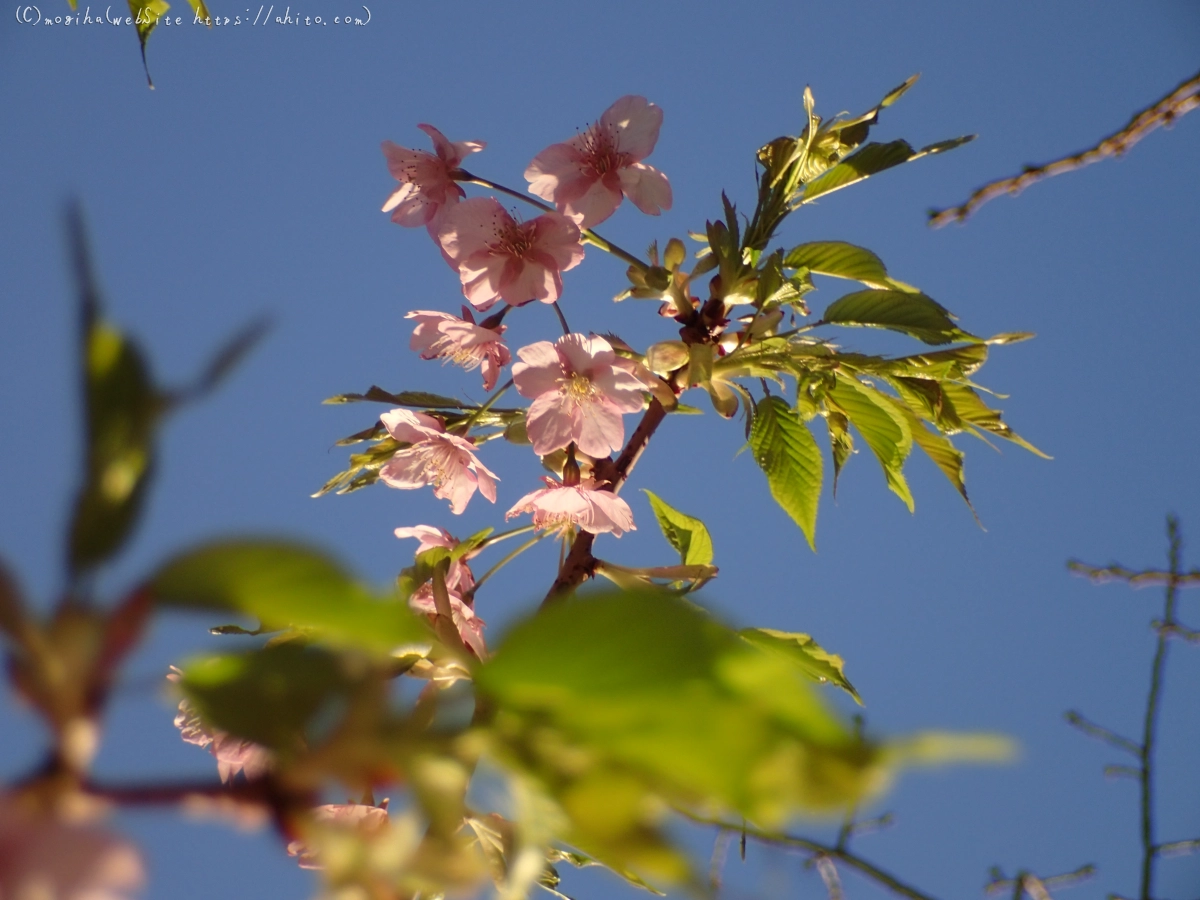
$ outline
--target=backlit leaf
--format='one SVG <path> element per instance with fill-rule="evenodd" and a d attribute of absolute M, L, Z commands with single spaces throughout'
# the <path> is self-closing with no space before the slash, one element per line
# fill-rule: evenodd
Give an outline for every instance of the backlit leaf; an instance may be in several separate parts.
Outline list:
<path fill-rule="evenodd" d="M 822 318 L 829 323 L 846 325 L 884 328 L 907 334 L 928 344 L 938 345 L 959 341 L 978 342 L 977 338 L 954 325 L 953 318 L 945 308 L 922 293 L 893 290 L 863 290 L 843 296 L 828 307 Z"/>
<path fill-rule="evenodd" d="M 644 490 L 663 534 L 671 545 L 680 555 L 683 565 L 711 565 L 713 558 L 713 548 L 710 535 L 703 522 L 674 509 L 649 490 Z"/>
<path fill-rule="evenodd" d="M 738 632 L 740 636 L 761 649 L 780 654 L 786 657 L 812 679 L 821 683 L 829 682 L 836 685 L 851 695 L 858 704 L 862 705 L 861 697 L 844 675 L 844 661 L 839 655 L 828 653 L 809 635 L 801 633 L 789 633 L 770 629 L 748 628 Z"/>
<path fill-rule="evenodd" d="M 823 474 L 821 453 L 811 433 L 784 400 L 774 396 L 766 398 L 758 404 L 749 436 L 749 445 L 755 460 L 766 474 L 772 496 L 802 529 L 811 548 L 815 549 L 815 531 L 817 511 Z"/>
<path fill-rule="evenodd" d="M 839 375 L 833 389 L 827 393 L 827 399 L 837 405 L 862 436 L 879 461 L 890 489 L 902 499 L 911 512 L 914 507 L 912 496 L 901 470 L 912 448 L 912 435 L 906 421 L 884 395 L 851 377 Z"/>

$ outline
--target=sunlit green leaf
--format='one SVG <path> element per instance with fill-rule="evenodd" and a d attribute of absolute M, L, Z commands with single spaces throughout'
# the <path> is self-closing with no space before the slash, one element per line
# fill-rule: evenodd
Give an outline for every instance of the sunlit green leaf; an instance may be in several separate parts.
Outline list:
<path fill-rule="evenodd" d="M 830 411 L 825 417 L 826 424 L 828 429 L 834 465 L 834 474 L 833 487 L 835 498 L 840 473 L 846 462 L 854 452 L 853 439 L 848 429 L 849 421 L 845 415 L 836 411 Z"/>
<path fill-rule="evenodd" d="M 977 338 L 954 325 L 953 318 L 945 308 L 924 294 L 893 290 L 863 290 L 843 296 L 829 306 L 823 316 L 824 321 L 834 324 L 883 328 L 901 332 L 933 345 L 962 341 L 978 342 Z"/>
<path fill-rule="evenodd" d="M 827 395 L 828 399 L 837 405 L 862 436 L 879 461 L 890 489 L 902 499 L 911 512 L 914 506 L 912 495 L 901 471 L 912 447 L 912 435 L 907 423 L 891 402 L 877 391 L 853 378 L 839 375 L 835 386 Z"/>
<path fill-rule="evenodd" d="M 685 566 L 696 565 L 709 566 L 713 560 L 713 546 L 708 530 L 700 520 L 682 513 L 668 505 L 660 498 L 649 490 L 643 490 L 648 498 L 661 530 L 670 544 L 680 555 L 681 561 Z"/>
<path fill-rule="evenodd" d="M 772 496 L 802 529 L 810 546 L 815 550 L 815 531 L 817 511 L 823 474 L 821 453 L 811 433 L 783 399 L 771 396 L 758 403 L 749 438 L 749 445 L 755 460 L 766 474 Z"/>
<path fill-rule="evenodd" d="M 428 628 L 397 598 L 382 599 L 356 581 L 323 553 L 302 545 L 278 541 L 248 540 L 212 543 L 179 555 L 162 566 L 151 578 L 147 587 L 158 603 L 168 607 L 243 614 L 257 618 L 267 630 L 294 628 L 308 632 L 314 640 L 386 657 L 402 645 L 430 640 Z"/>
<path fill-rule="evenodd" d="M 146 58 L 146 44 L 150 35 L 156 27 L 160 17 L 166 13 L 170 6 L 165 0 L 127 0 L 129 9 L 132 16 L 139 40 L 144 68 L 149 87 L 154 88 L 150 75 Z"/>
<path fill-rule="evenodd" d="M 811 202 L 818 197 L 851 185 L 889 168 L 918 159 L 922 157 L 956 148 L 974 139 L 974 134 L 936 143 L 915 151 L 907 141 L 899 140 L 884 144 L 876 143 L 867 144 L 807 184 L 799 202 L 803 204 Z"/>
<path fill-rule="evenodd" d="M 1043 458 L 1049 459 L 1050 457 L 1021 437 L 1002 421 L 1001 413 L 988 407 L 974 390 L 967 386 L 948 382 L 942 385 L 944 395 L 947 402 L 961 420 L 969 425 L 1008 440 Z"/>
<path fill-rule="evenodd" d="M 919 419 L 916 413 L 903 402 L 888 398 L 908 423 L 914 444 L 921 449 L 947 478 L 963 498 L 974 514 L 974 509 L 968 496 L 965 486 L 964 455 L 946 436 L 930 429 Z"/>
<path fill-rule="evenodd" d="M 844 675 L 844 661 L 839 655 L 828 653 L 809 635 L 801 633 L 790 633 L 770 629 L 748 628 L 738 632 L 740 636 L 761 649 L 784 655 L 815 681 L 832 683 L 846 691 L 861 705 L 861 697 Z"/>
<path fill-rule="evenodd" d="M 876 289 L 892 289 L 898 284 L 888 277 L 886 268 L 878 256 L 869 250 L 848 243 L 837 241 L 822 241 L 798 245 L 788 251 L 783 264 L 792 269 L 807 268 L 811 273 L 859 281 Z"/>

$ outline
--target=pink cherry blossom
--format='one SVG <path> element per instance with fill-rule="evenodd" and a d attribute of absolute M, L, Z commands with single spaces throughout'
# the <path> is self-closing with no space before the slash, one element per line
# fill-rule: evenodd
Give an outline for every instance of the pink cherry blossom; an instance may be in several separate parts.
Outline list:
<path fill-rule="evenodd" d="M 491 391 L 495 386 L 500 370 L 511 361 L 510 352 L 501 339 L 505 326 L 492 329 L 477 325 L 469 309 L 463 306 L 463 318 L 436 311 L 412 311 L 405 318 L 416 319 L 417 323 L 410 342 L 410 349 L 418 351 L 422 359 L 442 358 L 470 371 L 482 364 L 484 390 Z"/>
<path fill-rule="evenodd" d="M 617 538 L 625 532 L 635 530 L 631 509 L 625 501 L 610 491 L 598 490 L 590 480 L 575 486 L 568 486 L 544 476 L 547 487 L 524 495 L 506 514 L 506 519 L 525 513 L 532 513 L 534 527 L 540 530 L 554 530 L 563 532 L 577 525 L 584 531 L 596 534 L 611 532 Z"/>
<path fill-rule="evenodd" d="M 672 207 L 672 193 L 668 179 L 663 173 L 641 161 L 652 152 L 657 141 L 663 115 L 661 109 L 640 96 L 626 95 L 608 108 L 598 122 L 566 142 L 551 145 L 536 156 L 525 172 L 530 192 L 556 205 L 559 210 L 584 228 L 589 228 L 605 220 L 614 213 L 625 195 L 643 212 L 654 216 Z"/>
<path fill-rule="evenodd" d="M 313 808 L 309 813 L 318 825 L 344 829 L 368 840 L 388 826 L 389 820 L 385 804 L 379 807 L 362 804 L 329 804 Z M 325 868 L 319 859 L 319 850 L 310 846 L 301 840 L 294 840 L 287 845 L 288 855 L 298 857 L 299 868 L 308 869 L 320 869 Z"/>
<path fill-rule="evenodd" d="M 435 547 L 442 547 L 450 549 L 457 547 L 460 542 L 443 529 L 425 525 L 409 527 L 399 527 L 394 530 L 395 536 L 400 539 L 417 538 L 420 542 L 415 555 L 417 555 Z M 473 554 L 468 553 L 466 558 L 451 562 L 446 578 L 447 590 L 464 593 L 472 588 L 475 582 L 471 571 L 465 560 Z"/>
<path fill-rule="evenodd" d="M 542 341 L 520 349 L 517 354 L 521 361 L 513 365 L 513 379 L 519 394 L 534 400 L 526 416 L 526 429 L 535 453 L 542 456 L 575 442 L 580 451 L 592 457 L 604 456 L 621 447 L 624 441 L 623 413 L 638 412 L 643 406 L 642 392 L 649 389 L 652 377 L 642 366 L 616 355 L 609 343 L 604 338 L 570 334 L 553 343 Z"/>
<path fill-rule="evenodd" d="M 269 750 L 251 741 L 235 737 L 219 729 L 208 728 L 187 699 L 180 701 L 174 724 L 181 732 L 182 739 L 186 742 L 209 750 L 218 763 L 218 774 L 223 783 L 229 782 L 240 772 L 244 772 L 247 779 L 259 778 L 273 763 L 273 755 Z M 176 668 L 167 676 L 170 681 L 178 682 L 182 674 Z"/>
<path fill-rule="evenodd" d="M 459 204 L 444 215 L 437 235 L 443 252 L 452 266 L 458 269 L 465 297 L 478 309 L 487 310 L 500 298 L 513 307 L 535 300 L 554 303 L 562 293 L 561 272 L 575 267 L 584 257 L 580 231 L 572 221 L 559 213 L 550 212 L 520 224 L 493 198 L 472 198 Z"/>
<path fill-rule="evenodd" d="M 459 592 L 451 588 L 447 578 L 447 591 L 451 608 L 453 622 L 464 644 L 480 659 L 484 659 L 487 653 L 483 632 L 486 623 L 476 615 L 473 609 L 463 598 Z M 437 611 L 432 585 L 427 583 L 413 594 L 409 601 L 409 605 L 418 612 L 425 613 L 432 620 L 436 619 Z"/>
<path fill-rule="evenodd" d="M 415 489 L 432 484 L 435 497 L 450 500 L 452 513 L 461 514 L 477 488 L 491 502 L 495 502 L 497 476 L 485 467 L 474 453 L 474 444 L 459 436 L 446 434 L 442 423 L 431 416 L 402 409 L 395 409 L 381 416 L 381 420 L 394 440 L 412 445 L 396 452 L 380 471 L 380 479 L 390 486 L 401 489 Z"/>
<path fill-rule="evenodd" d="M 133 845 L 114 835 L 98 828 L 65 822 L 23 807 L 17 797 L 0 795 L 0 898 L 18 900 L 45 898 L 56 900 L 126 900 L 140 890 L 146 879 L 140 854 Z"/>
<path fill-rule="evenodd" d="M 420 128 L 433 140 L 436 155 L 423 151 L 405 148 L 388 141 L 381 143 L 390 173 L 401 183 L 382 206 L 382 211 L 392 213 L 392 221 L 406 227 L 426 226 L 435 240 L 440 213 L 447 207 L 458 203 L 465 193 L 455 182 L 454 174 L 465 157 L 484 148 L 484 142 L 472 141 L 451 143 L 437 128 L 421 123 Z"/>

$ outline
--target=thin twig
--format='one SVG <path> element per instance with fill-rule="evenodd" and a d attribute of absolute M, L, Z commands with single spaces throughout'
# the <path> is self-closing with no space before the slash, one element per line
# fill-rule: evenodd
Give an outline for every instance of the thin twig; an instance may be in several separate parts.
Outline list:
<path fill-rule="evenodd" d="M 815 855 L 835 859 L 852 868 L 898 895 L 914 900 L 933 900 L 930 896 L 910 886 L 851 852 L 801 837 L 764 831 L 747 824 L 726 821 L 714 818 L 710 819 L 681 809 L 675 809 L 680 815 L 698 824 L 713 826 L 733 834 L 742 833 L 762 843 L 803 849 Z"/>
<path fill-rule="evenodd" d="M 1200 71 L 1149 107 L 1137 113 L 1125 127 L 1087 150 L 1038 166 L 1029 166 L 1019 175 L 990 182 L 977 190 L 962 205 L 930 213 L 929 225 L 933 227 L 940 227 L 953 221 L 963 222 L 982 205 L 1003 194 L 1017 194 L 1026 187 L 1041 180 L 1078 169 L 1107 158 L 1120 156 L 1144 137 L 1160 127 L 1169 126 L 1176 120 L 1200 105 Z"/>
<path fill-rule="evenodd" d="M 1068 569 L 1073 573 L 1089 579 L 1094 583 L 1102 584 L 1114 581 L 1123 581 L 1135 588 L 1155 586 L 1166 586 L 1173 583 L 1178 587 L 1200 587 L 1200 570 L 1193 570 L 1187 573 L 1172 573 L 1167 571 L 1151 570 L 1136 571 L 1116 564 L 1105 567 L 1095 567 L 1073 560 L 1068 562 Z"/>
<path fill-rule="evenodd" d="M 1070 711 L 1064 714 L 1066 722 L 1089 736 L 1105 742 L 1117 748 L 1125 751 L 1141 759 L 1143 754 L 1143 747 L 1130 739 L 1120 736 L 1108 729 L 1091 722 L 1076 711 Z"/>

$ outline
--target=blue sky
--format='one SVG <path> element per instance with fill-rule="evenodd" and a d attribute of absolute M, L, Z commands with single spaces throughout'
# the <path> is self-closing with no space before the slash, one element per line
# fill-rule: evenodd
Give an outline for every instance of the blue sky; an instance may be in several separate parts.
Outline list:
<path fill-rule="evenodd" d="M 1090 145 L 1196 71 L 1200 3 L 755 3 L 747 13 L 720 3 L 370 4 L 370 24 L 159 29 L 148 48 L 157 90 L 147 91 L 131 29 L 24 25 L 0 15 L 0 422 L 0 551 L 44 603 L 61 587 L 59 544 L 79 466 L 72 301 L 60 216 L 68 196 L 83 201 L 110 315 L 142 338 L 164 380 L 184 381 L 223 337 L 262 312 L 275 321 L 270 337 L 219 394 L 169 425 L 156 492 L 130 553 L 102 582 L 114 594 L 171 551 L 218 533 L 282 533 L 322 542 L 376 583 L 390 580 L 412 551 L 390 535 L 396 525 L 439 524 L 461 535 L 495 522 L 539 474 L 527 448 L 497 447 L 487 462 L 503 479 L 496 508 L 475 499 L 461 520 L 428 494 L 375 488 L 345 498 L 308 496 L 345 462 L 332 442 L 371 423 L 374 407 L 321 407 L 322 397 L 371 385 L 481 396 L 478 376 L 420 361 L 408 349 L 408 309 L 458 310 L 458 284 L 421 231 L 396 228 L 378 208 L 392 187 L 378 144 L 427 145 L 416 123 L 432 122 L 454 140 L 488 140 L 470 168 L 514 187 L 534 153 L 584 127 L 623 93 L 645 94 L 666 112 L 653 163 L 671 177 L 676 206 L 659 220 L 625 206 L 601 231 L 634 250 L 698 228 L 718 214 L 720 190 L 752 207 L 754 149 L 800 127 L 806 83 L 824 114 L 862 111 L 915 71 L 920 83 L 885 115 L 873 137 L 922 143 L 978 132 L 977 142 L 830 196 L 788 220 L 781 241 L 846 240 L 877 251 L 895 277 L 923 288 L 977 333 L 1032 330 L 1038 339 L 996 351 L 977 379 L 1004 395 L 1005 420 L 1055 459 L 967 442 L 967 484 L 984 531 L 932 465 L 913 459 L 914 516 L 888 492 L 874 461 L 860 453 L 822 500 L 815 555 L 770 497 L 735 424 L 707 416 L 671 419 L 650 446 L 627 491 L 641 530 L 601 549 L 620 563 L 648 566 L 672 561 L 639 487 L 708 522 L 721 571 L 704 600 L 734 622 L 810 633 L 843 658 L 866 703 L 868 727 L 886 735 L 932 728 L 1004 731 L 1024 747 L 1017 765 L 908 774 L 880 804 L 899 824 L 860 843 L 860 852 L 936 896 L 976 896 L 992 864 L 1050 874 L 1095 861 L 1101 874 L 1072 897 L 1136 891 L 1135 786 L 1100 776 L 1114 755 L 1061 723 L 1070 707 L 1132 735 L 1140 726 L 1159 592 L 1088 586 L 1065 573 L 1066 558 L 1156 566 L 1165 559 L 1164 515 L 1177 512 L 1194 547 L 1200 531 L 1200 380 L 1192 357 L 1200 320 L 1194 265 L 1200 238 L 1200 113 L 1146 139 L 1126 156 L 992 202 L 964 227 L 928 230 L 924 211 L 958 202 L 982 182 Z M 118 817 L 149 855 L 152 897 L 305 896 L 312 888 L 268 832 L 247 841 L 225 827 L 142 813 Z M 180 742 L 157 684 L 168 663 L 211 643 L 203 620 L 164 620 L 129 672 L 98 767 L 109 778 L 208 774 L 210 758 Z M 1200 836 L 1198 652 L 1176 647 L 1166 695 L 1160 824 L 1163 840 Z M 615 331 L 635 345 L 673 336 L 649 305 L 612 305 L 625 266 L 592 250 L 566 278 L 563 307 L 575 330 Z M 543 593 L 556 558 L 548 542 L 508 569 L 480 599 L 480 612 L 496 630 Z M 731 896 L 821 895 L 820 882 L 793 857 L 753 850 L 749 864 L 727 863 Z M 33 720 L 7 699 L 0 704 L 0 773 L 15 774 L 33 763 L 41 737 Z M 555 335 L 552 311 L 537 305 L 509 318 L 514 347 Z M 1161 863 L 1161 896 L 1195 894 L 1200 858 Z M 292 4 L 292 15 L 363 15 L 349 2 Z M 582 899 L 613 890 L 606 876 L 587 873 L 566 887 Z M 907 348 L 871 335 L 845 334 L 843 345 L 888 351 Z M 845 291 L 823 282 L 811 305 L 819 309 Z M 878 896 L 877 889 L 846 876 L 851 897 Z M 1185 596 L 1181 614 L 1198 624 L 1195 598 Z M 66 1 L 44 0 L 43 13 L 66 14 Z M 824 823 L 797 823 L 797 832 L 828 833 Z"/>

